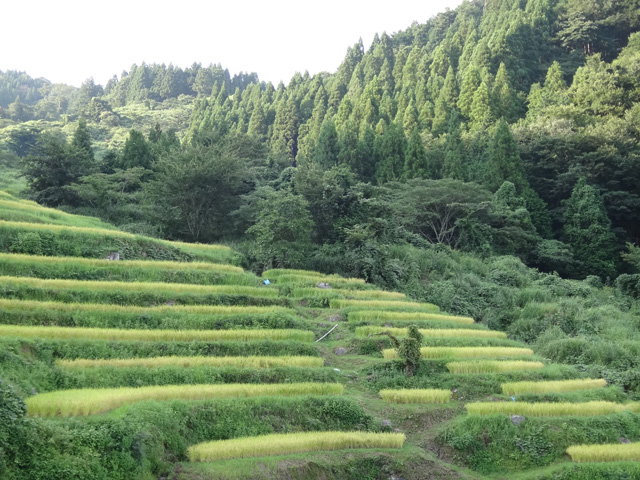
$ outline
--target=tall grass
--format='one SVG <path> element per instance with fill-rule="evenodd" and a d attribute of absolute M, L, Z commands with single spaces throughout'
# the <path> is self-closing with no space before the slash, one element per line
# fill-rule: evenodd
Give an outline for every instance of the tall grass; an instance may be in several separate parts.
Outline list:
<path fill-rule="evenodd" d="M 276 330 L 264 329 L 251 330 L 247 329 L 239 330 L 145 330 L 89 328 L 0 325 L 0 337 L 70 339 L 84 339 L 107 340 L 183 342 L 196 341 L 204 342 L 219 341 L 228 341 L 275 340 L 293 340 L 303 342 L 313 342 L 314 338 L 313 332 L 301 330 L 285 329 Z"/>
<path fill-rule="evenodd" d="M 425 359 L 471 358 L 506 358 L 526 356 L 530 356 L 534 354 L 532 349 L 512 347 L 421 347 L 421 357 Z M 398 355 L 396 349 L 384 349 L 382 352 L 385 359 L 397 359 Z"/>
<path fill-rule="evenodd" d="M 542 362 L 530 361 L 501 361 L 480 360 L 476 361 L 464 361 L 447 363 L 446 366 L 450 373 L 457 374 L 501 373 L 503 372 L 520 371 L 541 369 L 545 366 Z"/>
<path fill-rule="evenodd" d="M 365 300 L 343 299 L 332 299 L 329 306 L 334 309 L 338 309 L 354 307 L 366 309 L 373 309 L 388 310 L 400 312 L 407 311 L 421 311 L 436 312 L 440 309 L 433 304 L 401 301 L 379 300 Z"/>
<path fill-rule="evenodd" d="M 448 403 L 451 399 L 451 391 L 440 389 L 382 389 L 379 393 L 383 400 L 388 403 L 410 404 L 417 403 Z"/>
<path fill-rule="evenodd" d="M 322 451 L 361 448 L 401 448 L 405 439 L 405 435 L 400 433 L 380 433 L 332 431 L 328 432 L 310 432 L 266 435 L 214 441 L 190 446 L 187 452 L 191 462 L 208 462 L 226 459 L 274 455 L 282 455 L 313 451 Z"/>
<path fill-rule="evenodd" d="M 26 399 L 28 415 L 43 417 L 88 415 L 105 412 L 124 405 L 147 400 L 165 401 L 177 399 L 186 400 L 198 400 L 224 398 L 268 396 L 327 395 L 341 395 L 343 391 L 343 385 L 335 383 L 308 383 L 274 384 L 230 384 L 212 385 L 208 384 L 196 385 L 180 385 L 152 386 L 136 388 L 85 389 L 63 390 L 36 395 Z"/>
<path fill-rule="evenodd" d="M 380 290 L 370 290 L 372 289 L 362 290 L 334 289 L 306 288 L 294 288 L 291 295 L 296 298 L 300 298 L 309 297 L 313 298 L 318 297 L 326 297 L 330 298 L 345 297 L 347 298 L 352 297 L 358 299 L 373 299 L 402 300 L 406 298 L 404 294 L 397 292 L 392 292 Z"/>
<path fill-rule="evenodd" d="M 470 325 L 474 323 L 473 319 L 469 317 L 456 316 L 416 311 L 416 312 L 383 311 L 381 310 L 363 310 L 361 311 L 352 311 L 348 313 L 348 318 L 349 322 L 356 323 L 362 322 L 367 323 L 375 322 L 379 323 L 383 322 L 388 323 L 404 323 L 424 321 L 440 321 L 461 324 Z"/>
<path fill-rule="evenodd" d="M 570 403 L 564 402 L 558 403 L 496 402 L 484 402 L 470 403 L 466 405 L 468 413 L 474 415 L 491 415 L 496 414 L 519 415 L 535 417 L 570 416 L 592 416 L 605 415 L 625 411 L 640 412 L 640 403 L 636 402 L 625 404 L 616 403 L 607 401 L 589 401 L 591 402 Z"/>
<path fill-rule="evenodd" d="M 474 329 L 419 329 L 420 333 L 426 338 L 437 337 L 463 337 L 486 338 L 506 338 L 506 333 L 498 331 Z M 357 337 L 366 337 L 370 335 L 375 335 L 383 332 L 387 332 L 394 336 L 401 337 L 406 337 L 408 332 L 408 328 L 398 328 L 378 326 L 362 326 L 356 328 L 355 333 Z"/>
<path fill-rule="evenodd" d="M 640 461 L 640 442 L 635 443 L 621 444 L 578 445 L 569 447 L 566 451 L 574 462 L 607 462 L 630 461 Z"/>
<path fill-rule="evenodd" d="M 606 387 L 607 383 L 605 379 L 576 379 L 572 380 L 550 381 L 532 382 L 528 381 L 505 383 L 501 385 L 503 393 L 509 395 L 518 395 L 528 393 L 568 392 Z"/>
<path fill-rule="evenodd" d="M 67 369 L 107 367 L 115 367 L 119 368 L 138 367 L 153 368 L 166 366 L 197 367 L 203 366 L 224 368 L 222 367 L 254 368 L 259 369 L 277 367 L 324 367 L 324 361 L 321 357 L 299 356 L 238 356 L 232 357 L 194 356 L 166 356 L 164 357 L 130 358 L 122 359 L 92 359 L 56 360 L 56 366 Z"/>

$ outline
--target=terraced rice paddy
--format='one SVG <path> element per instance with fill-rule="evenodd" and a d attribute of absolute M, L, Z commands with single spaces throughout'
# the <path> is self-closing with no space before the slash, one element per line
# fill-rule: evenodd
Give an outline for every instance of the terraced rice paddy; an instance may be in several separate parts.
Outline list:
<path fill-rule="evenodd" d="M 405 440 L 405 435 L 400 433 L 380 433 L 331 431 L 333 432 L 310 432 L 286 434 L 276 434 L 253 437 L 249 437 L 203 443 L 191 446 L 188 450 L 188 455 L 191 461 L 198 462 L 209 462 L 225 459 L 274 455 L 280 455 L 303 452 L 336 450 L 344 449 L 381 448 L 401 448 Z"/>
<path fill-rule="evenodd" d="M 313 297 L 332 298 L 344 297 L 358 299 L 374 299 L 397 300 L 403 300 L 407 297 L 405 295 L 397 292 L 390 292 L 379 290 L 374 290 L 370 289 L 364 290 L 330 289 L 310 288 L 294 288 L 291 295 L 295 298 Z"/>
<path fill-rule="evenodd" d="M 451 394 L 450 390 L 434 389 L 385 389 L 379 392 L 380 395 L 385 402 L 390 403 L 406 404 L 413 403 L 423 403 L 433 404 L 448 403 L 451 399 Z"/>
<path fill-rule="evenodd" d="M 349 312 L 348 317 L 349 322 L 354 323 L 381 323 L 398 325 L 399 324 L 409 325 L 413 324 L 420 326 L 420 321 L 439 321 L 459 324 L 470 325 L 474 323 L 473 319 L 469 317 L 465 317 L 424 312 L 418 311 L 410 312 L 375 310 L 364 310 L 360 311 L 353 311 Z"/>
<path fill-rule="evenodd" d="M 566 451 L 574 462 L 610 462 L 633 461 L 640 461 L 640 443 L 636 442 L 637 443 L 621 444 L 579 445 L 569 447 Z"/>
<path fill-rule="evenodd" d="M 439 310 L 437 306 L 427 303 L 410 302 L 402 301 L 378 300 L 362 300 L 340 299 L 332 299 L 330 302 L 330 307 L 334 309 L 340 309 L 354 307 L 366 309 L 397 310 L 395 311 L 412 311 L 416 310 L 437 312 Z"/>
<path fill-rule="evenodd" d="M 67 369 L 106 367 L 123 368 L 138 367 L 153 368 L 165 366 L 194 367 L 204 366 L 213 367 L 223 367 L 256 368 L 260 369 L 276 367 L 304 367 L 315 368 L 324 366 L 324 360 L 320 357 L 298 356 L 241 356 L 233 357 L 227 356 L 223 357 L 203 356 L 170 356 L 166 357 L 154 357 L 119 359 L 90 359 L 56 360 L 56 366 Z"/>
<path fill-rule="evenodd" d="M 184 400 L 199 400 L 264 396 L 327 395 L 342 395 L 344 387 L 340 384 L 334 383 L 292 383 L 263 385 L 247 384 L 205 385 L 175 385 L 132 388 L 92 389 L 63 390 L 36 395 L 26 400 L 28 414 L 32 416 L 46 417 L 57 416 L 64 417 L 102 413 L 124 405 L 148 400 L 165 401 L 177 399 Z"/>
<path fill-rule="evenodd" d="M 502 361 L 478 360 L 476 361 L 471 361 L 451 362 L 446 364 L 447 369 L 454 374 L 470 374 L 493 373 L 518 371 L 535 370 L 544 368 L 543 362 L 529 361 Z"/>
<path fill-rule="evenodd" d="M 574 391 L 601 388 L 606 387 L 607 383 L 605 379 L 578 379 L 574 380 L 551 381 L 529 382 L 518 382 L 502 383 L 502 389 L 503 393 L 509 395 L 519 395 L 527 393 L 571 392 Z"/>
<path fill-rule="evenodd" d="M 157 341 L 182 342 L 195 341 L 204 342 L 227 341 L 276 340 L 292 340 L 302 342 L 311 342 L 315 339 L 312 331 L 286 329 L 278 330 L 261 329 L 257 330 L 244 329 L 239 330 L 140 330 L 67 327 L 28 326 L 0 325 L 0 337 L 37 338 L 67 339 L 119 340 L 152 342 Z"/>
<path fill-rule="evenodd" d="M 631 411 L 636 413 L 640 413 L 640 402 L 634 402 L 625 404 L 603 401 L 593 401 L 589 402 L 567 403 L 555 403 L 551 402 L 539 403 L 515 402 L 488 402 L 468 403 L 466 406 L 468 413 L 472 415 L 492 415 L 496 414 L 519 415 L 534 417 L 573 416 L 593 416 L 604 415 L 626 411 Z"/>
<path fill-rule="evenodd" d="M 485 338 L 508 338 L 505 332 L 475 329 L 419 329 L 419 331 L 425 338 L 436 337 L 462 337 Z M 366 337 L 372 335 L 377 335 L 383 332 L 399 337 L 406 337 L 408 332 L 408 328 L 400 328 L 376 326 L 364 326 L 356 328 L 355 332 L 357 337 Z"/>
<path fill-rule="evenodd" d="M 470 358 L 509 358 L 527 356 L 531 356 L 534 354 L 533 350 L 527 348 L 513 347 L 421 347 L 421 358 L 426 359 Z M 383 349 L 383 355 L 385 359 L 398 359 L 398 354 L 395 349 Z"/>

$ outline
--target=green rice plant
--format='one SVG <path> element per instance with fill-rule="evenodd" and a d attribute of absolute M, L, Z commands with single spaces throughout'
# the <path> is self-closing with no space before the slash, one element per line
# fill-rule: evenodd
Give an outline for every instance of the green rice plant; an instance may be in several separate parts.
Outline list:
<path fill-rule="evenodd" d="M 605 379 L 574 379 L 572 380 L 553 381 L 531 382 L 526 381 L 520 382 L 503 383 L 501 386 L 503 393 L 507 395 L 518 395 L 528 393 L 568 392 L 606 387 L 607 383 Z"/>
<path fill-rule="evenodd" d="M 566 451 L 574 462 L 610 462 L 633 461 L 640 461 L 640 442 L 634 443 L 618 444 L 577 445 L 568 447 Z"/>
<path fill-rule="evenodd" d="M 350 308 L 353 307 L 365 309 L 371 309 L 388 310 L 400 312 L 405 311 L 419 311 L 438 312 L 438 307 L 433 304 L 401 301 L 379 300 L 366 300 L 344 299 L 332 299 L 329 306 L 334 309 Z"/>
<path fill-rule="evenodd" d="M 486 338 L 506 338 L 506 333 L 498 331 L 475 329 L 419 329 L 420 333 L 426 338 L 443 337 L 463 337 Z M 379 326 L 362 326 L 356 328 L 355 333 L 357 337 L 365 337 L 379 334 L 383 332 L 387 332 L 396 337 L 406 337 L 408 332 L 408 328 L 398 328 Z"/>
<path fill-rule="evenodd" d="M 42 206 L 34 202 L 23 200 L 19 200 L 12 197 L 7 198 L 3 197 L 0 201 L 0 219 L 10 221 L 28 221 L 32 223 L 39 223 L 58 224 L 72 226 L 95 228 L 101 228 L 109 230 L 116 230 L 115 226 L 103 222 L 97 218 L 71 214 L 63 211 Z"/>
<path fill-rule="evenodd" d="M 532 370 L 545 368 L 543 362 L 529 361 L 502 361 L 478 360 L 476 361 L 464 361 L 447 363 L 446 366 L 450 373 L 457 374 L 499 373 L 504 372 Z"/>
<path fill-rule="evenodd" d="M 505 358 L 526 356 L 530 356 L 534 354 L 533 350 L 525 348 L 509 347 L 421 347 L 421 358 L 426 359 L 468 358 Z M 398 355 L 396 349 L 385 349 L 382 351 L 384 359 L 397 359 Z"/>
<path fill-rule="evenodd" d="M 276 278 L 275 280 L 278 285 L 284 285 L 303 286 L 310 287 L 315 286 L 319 283 L 327 283 L 332 286 L 337 286 L 343 288 L 356 288 L 360 289 L 369 287 L 364 280 L 356 278 L 344 278 L 336 276 L 323 276 L 321 277 L 309 275 L 285 275 L 283 274 Z"/>
<path fill-rule="evenodd" d="M 220 440 L 193 445 L 186 450 L 191 462 L 209 462 L 226 459 L 289 454 L 314 451 L 323 451 L 361 448 L 401 448 L 405 439 L 405 435 L 401 433 L 380 433 L 358 432 L 324 431 L 326 432 L 309 432 L 265 435 L 253 437 L 245 437 L 226 440 Z"/>
<path fill-rule="evenodd" d="M 148 400 L 165 401 L 178 399 L 183 400 L 198 400 L 266 396 L 330 395 L 341 395 L 344 389 L 342 385 L 337 383 L 308 383 L 272 384 L 218 384 L 149 386 L 138 388 L 77 389 L 56 391 L 37 395 L 26 399 L 28 415 L 43 417 L 59 416 L 64 417 L 102 413 L 124 405 Z"/>
<path fill-rule="evenodd" d="M 37 338 L 70 339 L 80 339 L 142 341 L 188 342 L 193 341 L 205 342 L 218 341 L 285 340 L 293 340 L 303 342 L 313 342 L 314 338 L 313 332 L 303 330 L 283 329 L 277 330 L 273 329 L 211 330 L 144 330 L 93 328 L 30 326 L 0 325 L 0 337 Z"/>
<path fill-rule="evenodd" d="M 121 359 L 90 359 L 56 360 L 56 366 L 67 369 L 106 367 L 115 367 L 120 368 L 137 367 L 154 368 L 166 366 L 193 367 L 207 366 L 220 368 L 229 367 L 262 369 L 276 367 L 322 367 L 325 363 L 321 357 L 299 356 L 236 356 L 232 357 L 194 356 L 167 356 L 165 357 L 131 358 Z"/>
<path fill-rule="evenodd" d="M 447 315 L 436 313 L 422 312 L 418 311 L 414 312 L 386 311 L 378 310 L 364 310 L 360 311 L 352 311 L 348 313 L 348 319 L 350 323 L 393 323 L 397 324 L 418 323 L 421 321 L 439 321 L 459 324 L 470 325 L 474 324 L 474 320 L 469 317 Z"/>
<path fill-rule="evenodd" d="M 268 279 L 277 279 L 284 275 L 297 275 L 311 277 L 327 277 L 327 275 L 319 272 L 306 270 L 292 269 L 285 269 L 276 268 L 267 270 L 262 273 L 262 277 Z M 337 278 L 341 278 L 339 276 L 335 275 Z"/>
<path fill-rule="evenodd" d="M 451 391 L 440 389 L 382 389 L 379 393 L 383 400 L 388 403 L 397 403 L 401 404 L 418 403 L 448 403 L 451 399 Z"/>
<path fill-rule="evenodd" d="M 468 413 L 472 415 L 492 415 L 496 414 L 519 415 L 534 417 L 575 416 L 592 416 L 605 415 L 625 411 L 640 412 L 640 403 L 636 402 L 625 404 L 606 401 L 592 401 L 588 402 L 580 402 L 572 403 L 562 402 L 558 403 L 552 402 L 537 403 L 519 402 L 484 402 L 470 403 L 466 405 Z"/>
<path fill-rule="evenodd" d="M 330 289 L 310 288 L 294 288 L 291 295 L 295 298 L 328 298 L 326 299 L 337 298 L 352 297 L 360 299 L 368 299 L 373 300 L 377 299 L 398 300 L 403 300 L 406 295 L 396 292 L 390 292 L 379 290 L 358 290 L 336 289 Z"/>
<path fill-rule="evenodd" d="M 219 284 L 257 286 L 261 285 L 259 278 L 252 274 L 244 273 L 242 268 L 227 264 L 219 264 L 203 262 L 185 262 L 142 260 L 126 260 L 114 261 L 76 257 L 67 257 L 0 253 L 0 274 L 7 276 L 26 276 L 54 279 L 97 280 L 200 284 L 205 285 Z"/>
<path fill-rule="evenodd" d="M 97 235 L 110 236 L 126 238 L 134 238 L 135 235 L 117 230 L 111 230 L 103 228 L 89 227 L 83 227 L 67 225 L 43 224 L 0 220 L 0 227 L 12 228 L 17 229 L 33 231 L 53 232 L 70 231 L 78 233 L 83 233 Z"/>

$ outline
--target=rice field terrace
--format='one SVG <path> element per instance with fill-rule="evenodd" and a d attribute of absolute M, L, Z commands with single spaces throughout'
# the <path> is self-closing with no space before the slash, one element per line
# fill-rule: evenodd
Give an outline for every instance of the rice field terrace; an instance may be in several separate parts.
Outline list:
<path fill-rule="evenodd" d="M 530 345 L 470 317 L 441 312 L 437 305 L 396 292 L 384 291 L 360 279 L 304 270 L 270 269 L 259 276 L 242 268 L 239 255 L 227 246 L 172 242 L 129 234 L 96 219 L 48 209 L 0 192 L 0 479 L 21 480 L 28 477 L 30 454 L 64 465 L 86 465 L 87 478 L 194 480 L 217 479 L 424 479 L 640 479 L 638 448 L 640 440 L 640 403 L 627 392 L 624 382 L 607 374 L 555 364 Z M 5 464 L 2 455 L 9 454 L 15 463 Z M 66 478 L 64 468 L 56 478 Z"/>

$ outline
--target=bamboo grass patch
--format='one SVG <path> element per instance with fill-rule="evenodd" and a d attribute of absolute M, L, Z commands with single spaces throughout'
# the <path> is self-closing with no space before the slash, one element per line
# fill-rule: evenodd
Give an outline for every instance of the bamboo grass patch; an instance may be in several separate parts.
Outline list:
<path fill-rule="evenodd" d="M 432 304 L 427 303 L 409 302 L 405 301 L 375 300 L 341 299 L 332 299 L 329 306 L 334 309 L 350 308 L 352 307 L 368 309 L 394 310 L 399 312 L 406 311 L 411 312 L 416 310 L 419 311 L 438 312 L 438 307 Z"/>
<path fill-rule="evenodd" d="M 302 342 L 314 342 L 314 335 L 311 331 L 288 329 L 196 330 L 147 330 L 62 327 L 28 326 L 0 325 L 0 337 L 35 338 L 70 339 L 88 339 L 118 341 L 145 341 L 186 342 L 197 341 L 201 342 L 222 341 L 282 340 L 292 340 Z"/>
<path fill-rule="evenodd" d="M 201 356 L 166 356 L 164 357 L 130 358 L 122 359 L 92 359 L 56 360 L 56 366 L 66 369 L 78 369 L 108 367 L 125 368 L 137 367 L 154 368 L 168 366 L 191 367 L 198 367 L 203 366 L 220 368 L 229 367 L 263 369 L 277 367 L 295 367 L 316 368 L 324 366 L 324 361 L 322 357 L 299 356 L 237 356 L 233 357 L 227 356 L 223 357 Z"/>
<path fill-rule="evenodd" d="M 516 371 L 534 370 L 544 368 L 544 363 L 535 361 L 502 361 L 481 360 L 477 361 L 470 361 L 452 362 L 445 364 L 450 373 L 457 374 L 469 374 L 492 373 L 498 373 Z"/>
<path fill-rule="evenodd" d="M 214 384 L 151 386 L 136 388 L 127 387 L 119 388 L 62 390 L 36 395 L 26 399 L 28 415 L 41 417 L 90 415 L 105 412 L 124 405 L 148 400 L 165 401 L 178 399 L 191 401 L 196 400 L 266 396 L 330 395 L 342 395 L 344 387 L 337 383 L 307 383 L 273 384 Z"/>
<path fill-rule="evenodd" d="M 401 448 L 405 439 L 405 435 L 401 433 L 381 433 L 359 432 L 326 431 L 324 432 L 311 432 L 265 435 L 253 437 L 244 437 L 227 440 L 221 440 L 197 444 L 188 448 L 187 453 L 191 462 L 209 462 L 228 459 L 274 455 L 282 455 L 305 452 L 350 449 Z"/>
<path fill-rule="evenodd" d="M 420 333 L 426 338 L 435 337 L 464 337 L 487 338 L 507 338 L 506 333 L 498 331 L 474 329 L 419 329 Z M 387 332 L 396 337 L 406 337 L 408 332 L 408 328 L 398 328 L 379 326 L 362 326 L 356 328 L 355 333 L 357 337 L 366 337 L 379 334 L 383 332 Z"/>
<path fill-rule="evenodd" d="M 533 350 L 527 348 L 507 347 L 421 347 L 421 358 L 426 359 L 468 358 L 506 358 L 526 356 L 530 356 L 534 354 Z M 385 349 L 382 351 L 384 359 L 397 359 L 398 355 L 396 349 Z"/>
<path fill-rule="evenodd" d="M 505 383 L 501 385 L 503 393 L 507 395 L 518 395 L 528 393 L 536 393 L 567 392 L 599 388 L 604 388 L 607 384 L 606 380 L 602 379 L 575 379 L 573 380 L 547 381 L 533 382 L 529 381 Z"/>
<path fill-rule="evenodd" d="M 426 321 L 440 321 L 468 325 L 472 325 L 475 323 L 472 318 L 459 316 L 447 315 L 436 313 L 416 311 L 412 312 L 373 310 L 363 310 L 359 311 L 352 311 L 348 313 L 348 320 L 352 323 L 370 323 L 368 322 L 402 323 Z"/>
<path fill-rule="evenodd" d="M 620 444 L 621 443 L 613 444 L 580 445 L 570 446 L 566 451 L 574 462 L 610 462 L 633 461 L 640 461 L 640 442 L 634 442 L 636 443 Z"/>
<path fill-rule="evenodd" d="M 625 404 L 606 401 L 592 401 L 588 402 L 571 403 L 563 402 L 558 403 L 552 402 L 539 403 L 517 402 L 479 402 L 466 404 L 466 408 L 469 414 L 482 416 L 498 414 L 531 416 L 532 417 L 575 416 L 594 416 L 605 415 L 625 411 L 640 412 L 640 403 L 636 402 Z"/>
<path fill-rule="evenodd" d="M 451 399 L 451 391 L 440 389 L 382 389 L 379 393 L 383 400 L 388 403 L 408 404 L 421 403 L 437 404 L 444 403 L 448 403 Z"/>
<path fill-rule="evenodd" d="M 113 261 L 102 259 L 83 258 L 79 257 L 45 256 L 21 254 L 9 253 L 0 253 L 0 266 L 4 263 L 16 263 L 24 265 L 70 265 L 86 267 L 99 267 L 120 268 L 124 269 L 135 268 L 177 270 L 207 270 L 234 273 L 244 273 L 244 270 L 240 267 L 228 264 L 220 264 L 205 262 L 188 262 L 166 261 L 142 260 L 125 260 Z"/>

